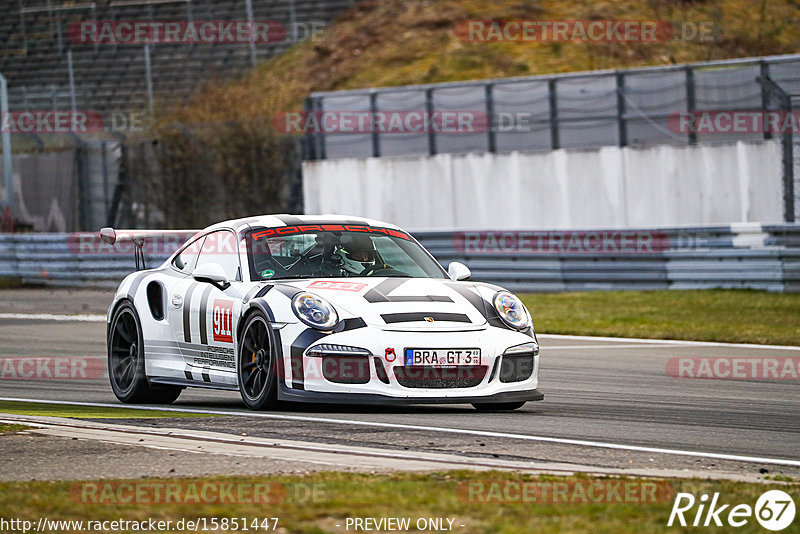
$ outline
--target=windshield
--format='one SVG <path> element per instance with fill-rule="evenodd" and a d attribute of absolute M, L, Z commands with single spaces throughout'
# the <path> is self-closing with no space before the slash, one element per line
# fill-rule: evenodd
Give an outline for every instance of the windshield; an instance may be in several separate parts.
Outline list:
<path fill-rule="evenodd" d="M 285 227 L 253 230 L 247 234 L 247 247 L 253 281 L 307 278 L 335 278 L 373 276 L 379 277 L 446 278 L 446 274 L 435 260 L 415 241 L 406 233 L 391 229 L 361 226 L 346 226 L 328 225 L 324 226 Z M 332 227 L 343 230 L 327 230 Z"/>

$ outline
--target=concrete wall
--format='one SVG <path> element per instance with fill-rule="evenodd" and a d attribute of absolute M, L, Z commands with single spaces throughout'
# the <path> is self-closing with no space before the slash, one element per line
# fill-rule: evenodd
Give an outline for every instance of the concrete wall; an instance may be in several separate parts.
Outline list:
<path fill-rule="evenodd" d="M 778 141 L 685 147 L 664 145 L 647 148 L 607 147 L 592 151 L 558 150 L 544 153 L 476 154 L 412 157 L 324 160 L 303 163 L 305 210 L 308 214 L 332 213 L 357 215 L 390 221 L 411 230 L 491 228 L 495 229 L 546 228 L 551 229 L 606 228 L 722 224 L 738 222 L 782 222 L 781 150 Z"/>

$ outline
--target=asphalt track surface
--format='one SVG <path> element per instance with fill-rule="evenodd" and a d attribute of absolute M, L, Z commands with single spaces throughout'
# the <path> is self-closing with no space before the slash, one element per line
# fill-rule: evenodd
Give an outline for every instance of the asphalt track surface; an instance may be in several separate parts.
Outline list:
<path fill-rule="evenodd" d="M 235 416 L 194 419 L 129 420 L 129 424 L 173 427 L 231 434 L 270 437 L 308 442 L 391 449 L 397 451 L 429 451 L 485 458 L 546 461 L 634 469 L 670 469 L 689 473 L 800 474 L 800 380 L 765 380 L 675 379 L 667 373 L 669 359 L 683 357 L 800 358 L 800 349 L 747 346 L 542 336 L 540 387 L 546 399 L 510 413 L 478 413 L 470 405 L 395 407 L 288 405 L 277 411 L 254 414 L 245 409 L 237 393 L 186 389 L 172 408 L 227 413 Z M 111 294 L 97 291 L 0 290 L 0 357 L 105 357 L 104 322 L 60 319 L 66 314 L 103 314 Z M 118 404 L 104 376 L 92 379 L 0 380 L 0 397 L 52 401 Z"/>

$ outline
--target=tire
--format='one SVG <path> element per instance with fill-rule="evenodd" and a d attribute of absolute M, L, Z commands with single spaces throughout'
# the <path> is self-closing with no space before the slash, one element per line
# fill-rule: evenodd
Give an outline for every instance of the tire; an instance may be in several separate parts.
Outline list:
<path fill-rule="evenodd" d="M 277 407 L 277 349 L 274 336 L 269 321 L 259 310 L 248 317 L 242 330 L 237 361 L 237 372 L 240 394 L 246 406 L 252 410 L 262 410 Z"/>
<path fill-rule="evenodd" d="M 479 411 L 511 411 L 516 410 L 522 407 L 526 402 L 525 400 L 520 402 L 494 403 L 473 403 L 473 407 Z"/>
<path fill-rule="evenodd" d="M 112 316 L 111 325 L 107 336 L 108 368 L 109 380 L 115 396 L 123 403 L 145 403 L 168 404 L 174 402 L 180 394 L 183 388 L 176 386 L 154 386 L 149 384 L 145 372 L 144 347 L 142 330 L 138 314 L 130 302 L 125 302 L 118 307 Z"/>

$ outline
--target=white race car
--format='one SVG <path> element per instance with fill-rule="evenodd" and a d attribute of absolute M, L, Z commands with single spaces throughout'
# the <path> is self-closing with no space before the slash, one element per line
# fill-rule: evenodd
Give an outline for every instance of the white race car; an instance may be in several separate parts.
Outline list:
<path fill-rule="evenodd" d="M 539 348 L 530 313 L 517 297 L 496 285 L 468 281 L 470 269 L 454 261 L 446 271 L 410 234 L 391 224 L 355 217 L 270 215 L 217 223 L 199 232 L 156 269 L 136 271 L 122 281 L 109 308 L 107 322 L 108 370 L 113 393 L 125 403 L 170 403 L 188 386 L 239 391 L 246 406 L 255 410 L 274 407 L 278 401 L 318 402 L 352 404 L 411 404 L 472 403 L 477 409 L 512 410 L 544 397 L 538 390 Z M 165 232 L 124 233 L 106 227 L 100 235 L 108 243 L 130 238 L 140 248 L 145 240 Z"/>

